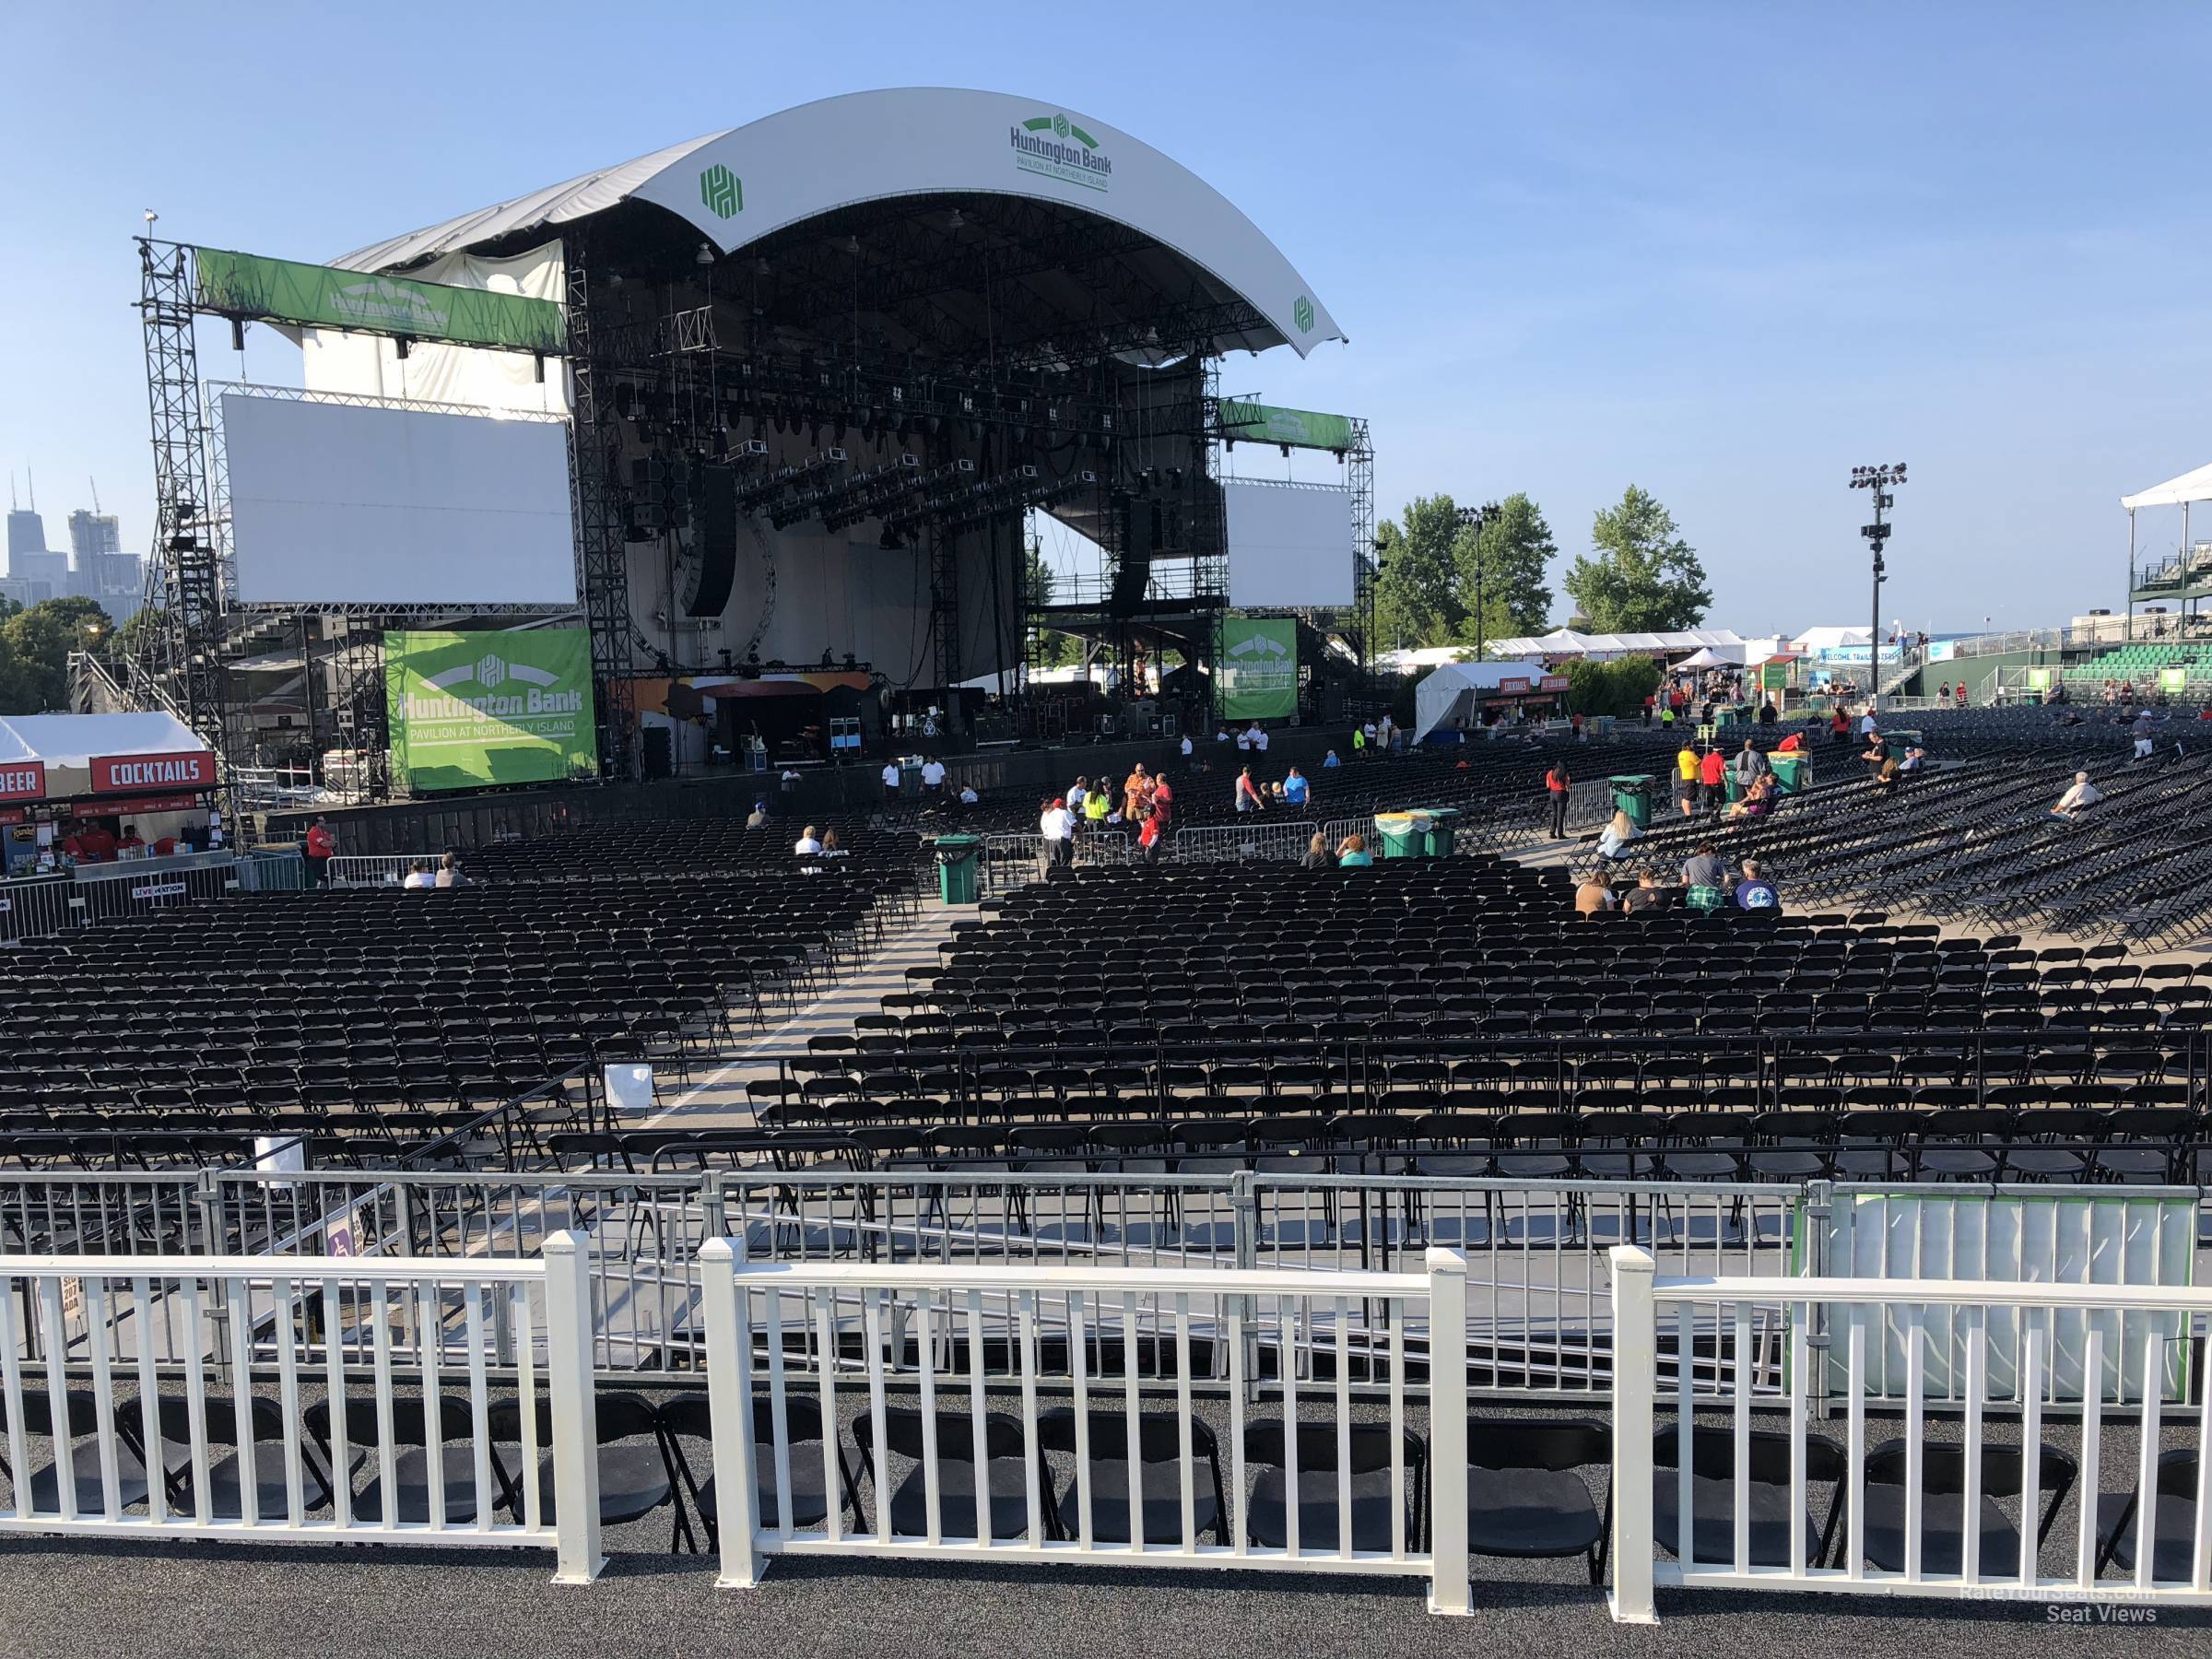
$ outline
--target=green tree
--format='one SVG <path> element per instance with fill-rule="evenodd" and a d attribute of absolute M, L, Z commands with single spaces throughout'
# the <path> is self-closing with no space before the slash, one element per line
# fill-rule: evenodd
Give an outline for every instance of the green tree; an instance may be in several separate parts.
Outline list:
<path fill-rule="evenodd" d="M 1467 638 L 1474 638 L 1474 616 L 1479 593 L 1483 639 L 1537 634 L 1547 629 L 1554 597 L 1547 582 L 1547 567 L 1559 553 L 1541 511 L 1524 492 L 1517 492 L 1490 506 L 1479 535 L 1463 532 L 1454 547 L 1458 589 L 1469 618 Z"/>
<path fill-rule="evenodd" d="M 1382 566 L 1375 586 L 1377 645 L 1384 650 L 1453 644 L 1468 636 L 1468 616 L 1459 590 L 1456 546 L 1463 535 L 1455 504 L 1448 494 L 1415 499 L 1404 508 L 1399 522 L 1385 521 L 1377 526 L 1377 556 Z"/>
<path fill-rule="evenodd" d="M 96 602 L 79 596 L 46 601 L 12 615 L 0 624 L 0 634 L 14 660 L 0 686 L 0 713 L 29 714 L 66 709 L 69 699 L 67 659 L 71 652 L 101 648 L 113 632 L 112 618 Z"/>
<path fill-rule="evenodd" d="M 1028 604 L 1032 611 L 1052 605 L 1057 593 L 1056 574 L 1043 558 L 1041 541 L 1033 537 L 1027 549 L 1025 584 Z M 1075 660 L 1080 648 L 1078 642 L 1067 635 L 1046 628 L 1033 629 L 1030 662 L 1040 669 L 1056 668 Z"/>
<path fill-rule="evenodd" d="M 1694 549 L 1680 535 L 1675 519 L 1653 496 L 1631 484 L 1617 506 L 1599 511 L 1594 518 L 1592 555 L 1577 557 L 1562 583 L 1593 630 L 1600 632 L 1669 631 L 1693 628 L 1702 621 L 1712 597 Z"/>

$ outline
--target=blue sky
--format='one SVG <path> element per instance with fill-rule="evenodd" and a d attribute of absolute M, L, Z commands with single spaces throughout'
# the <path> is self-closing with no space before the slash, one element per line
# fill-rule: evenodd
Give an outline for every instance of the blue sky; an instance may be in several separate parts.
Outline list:
<path fill-rule="evenodd" d="M 0 26 L 6 257 L 0 257 L 0 468 L 35 471 L 53 541 L 92 476 L 134 549 L 148 537 L 151 488 L 131 238 L 147 206 L 177 238 L 312 259 L 805 100 L 871 86 L 945 83 L 1017 91 L 1100 116 L 1167 151 L 1215 183 L 1282 246 L 1351 335 L 1349 346 L 1231 360 L 1224 388 L 1371 419 L 1382 506 L 1441 488 L 1469 500 L 1528 489 L 1568 555 L 1586 547 L 1592 512 L 1635 481 L 1670 505 L 1714 579 L 1714 622 L 1750 631 L 1861 619 L 1867 606 L 1862 497 L 1843 488 L 1853 464 L 1907 459 L 1885 612 L 1936 629 L 2043 625 L 2123 598 L 2125 522 L 2114 498 L 2212 459 L 2204 407 L 2212 232 L 2194 91 L 2212 55 L 2212 10 L 2177 6 L 486 6 L 125 4 L 12 7 Z M 2178 540 L 2179 513 L 2151 512 L 2140 528 L 2152 550 Z M 207 340 L 206 372 L 235 375 L 227 343 Z M 248 375 L 277 376 L 277 349 L 250 350 Z"/>

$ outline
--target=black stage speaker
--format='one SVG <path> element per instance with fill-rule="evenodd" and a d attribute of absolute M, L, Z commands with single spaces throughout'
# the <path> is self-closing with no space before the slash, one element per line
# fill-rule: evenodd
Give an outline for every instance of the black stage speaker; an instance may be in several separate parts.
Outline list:
<path fill-rule="evenodd" d="M 1120 505 L 1121 548 L 1109 597 L 1110 613 L 1118 618 L 1134 615 L 1141 605 L 1149 582 L 1150 565 L 1157 538 L 1159 503 L 1145 498 L 1125 498 Z"/>
<path fill-rule="evenodd" d="M 717 618 L 723 614 L 730 600 L 735 571 L 737 531 L 737 481 L 735 469 L 726 465 L 708 465 L 698 468 L 693 477 L 693 575 L 684 601 L 685 615 L 691 618 Z"/>

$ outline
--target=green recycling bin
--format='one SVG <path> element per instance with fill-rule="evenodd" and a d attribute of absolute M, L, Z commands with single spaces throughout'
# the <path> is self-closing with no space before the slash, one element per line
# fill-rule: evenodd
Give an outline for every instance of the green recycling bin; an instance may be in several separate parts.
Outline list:
<path fill-rule="evenodd" d="M 1407 811 L 1377 814 L 1375 820 L 1382 857 L 1386 859 L 1412 858 L 1425 855 L 1428 830 L 1425 816 Z"/>
<path fill-rule="evenodd" d="M 1423 809 L 1416 817 L 1417 827 L 1424 816 L 1430 823 L 1425 837 L 1425 855 L 1431 857 L 1449 857 L 1453 852 L 1455 833 L 1455 821 L 1459 814 L 1457 809 L 1431 807 Z"/>
<path fill-rule="evenodd" d="M 977 904 L 982 843 L 980 836 L 955 834 L 936 837 L 935 847 L 939 877 L 941 901 L 947 906 L 971 906 Z"/>
<path fill-rule="evenodd" d="M 1918 730 L 1891 731 L 1884 734 L 1885 752 L 1888 757 L 1901 760 L 1911 747 L 1919 746 L 1923 741 L 1923 733 Z"/>
<path fill-rule="evenodd" d="M 1640 831 L 1649 829 L 1651 818 L 1650 788 L 1656 780 L 1649 774 L 1624 774 L 1610 776 L 1607 781 L 1612 787 L 1614 803 L 1618 810 L 1626 814 Z"/>
<path fill-rule="evenodd" d="M 1778 753 L 1770 756 L 1778 793 L 1783 795 L 1795 794 L 1806 787 L 1809 778 L 1809 757 L 1802 753 Z"/>

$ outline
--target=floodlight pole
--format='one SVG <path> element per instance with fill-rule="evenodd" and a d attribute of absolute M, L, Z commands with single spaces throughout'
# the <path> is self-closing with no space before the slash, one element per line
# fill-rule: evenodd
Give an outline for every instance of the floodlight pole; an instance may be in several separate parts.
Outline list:
<path fill-rule="evenodd" d="M 1884 547 L 1892 529 L 1884 519 L 1885 511 L 1894 504 L 1889 490 L 1905 481 L 1906 464 L 1882 465 L 1853 468 L 1849 487 L 1873 490 L 1875 509 L 1873 522 L 1861 527 L 1860 533 L 1869 543 L 1872 559 L 1872 606 L 1870 618 L 1868 712 L 1878 716 L 1880 707 L 1881 666 L 1879 659 L 1881 590 L 1885 571 Z M 1900 634 L 1900 667 L 1903 660 L 1902 630 Z"/>
<path fill-rule="evenodd" d="M 1475 536 L 1474 548 L 1475 610 L 1477 625 L 1477 662 L 1487 659 L 1487 620 L 1485 601 L 1487 571 L 1479 538 L 1484 530 L 1500 515 L 1502 510 L 1495 501 L 1478 507 L 1456 509 L 1455 516 L 1460 526 L 1472 531 Z"/>

